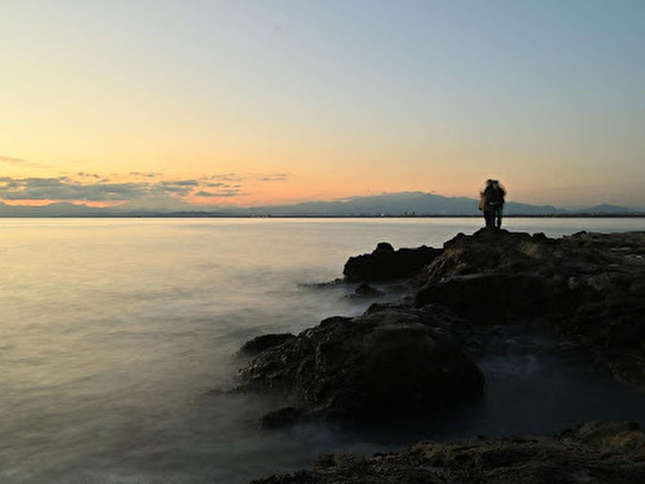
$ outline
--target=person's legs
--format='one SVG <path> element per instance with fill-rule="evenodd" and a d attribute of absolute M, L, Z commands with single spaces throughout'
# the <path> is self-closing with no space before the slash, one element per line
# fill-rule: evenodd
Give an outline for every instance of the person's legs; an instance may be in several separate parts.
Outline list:
<path fill-rule="evenodd" d="M 496 210 L 496 226 L 499 230 L 501 228 L 503 215 L 503 209 L 500 207 L 499 206 Z"/>
<path fill-rule="evenodd" d="M 489 210 L 485 210 L 484 213 L 485 225 L 488 229 L 489 228 L 493 227 L 494 216 L 493 212 Z"/>

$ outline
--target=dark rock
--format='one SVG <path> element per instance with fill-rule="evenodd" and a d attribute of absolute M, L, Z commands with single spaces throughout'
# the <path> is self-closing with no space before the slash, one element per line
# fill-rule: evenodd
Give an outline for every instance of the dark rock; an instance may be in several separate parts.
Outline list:
<path fill-rule="evenodd" d="M 288 333 L 280 333 L 278 334 L 269 334 L 256 337 L 244 343 L 240 349 L 240 353 L 252 356 L 254 356 L 269 348 L 280 345 L 296 337 L 294 334 Z"/>
<path fill-rule="evenodd" d="M 395 251 L 389 243 L 381 242 L 372 253 L 349 258 L 344 267 L 343 273 L 346 281 L 351 282 L 376 281 L 389 280 L 410 277 L 434 260 L 437 256 L 441 254 L 442 250 L 424 246 L 414 249 L 403 248 Z"/>
<path fill-rule="evenodd" d="M 381 291 L 373 287 L 366 283 L 362 283 L 355 291 L 355 294 L 360 296 L 373 297 L 378 297 L 384 295 L 383 291 Z"/>
<path fill-rule="evenodd" d="M 377 307 L 356 318 L 329 318 L 316 327 L 306 330 L 279 346 L 267 349 L 240 371 L 243 389 L 278 391 L 290 398 L 295 398 L 308 415 L 350 422 L 404 420 L 414 418 L 431 418 L 434 412 L 479 397 L 483 391 L 484 379 L 482 373 L 456 345 L 433 328 L 432 312 L 389 306 Z"/>
<path fill-rule="evenodd" d="M 415 297 L 415 305 L 444 304 L 467 318 L 485 319 L 497 322 L 532 319 L 545 319 L 566 336 L 593 349 L 610 367 L 618 378 L 645 388 L 645 281 L 645 232 L 602 234 L 582 232 L 558 239 L 550 239 L 542 234 L 513 233 L 503 230 L 481 230 L 470 236 L 460 234 L 444 244 L 444 250 L 417 278 L 421 286 Z"/>
<path fill-rule="evenodd" d="M 272 476 L 254 481 L 255 484 L 292 484 L 363 483 L 382 484 L 395 482 L 436 484 L 449 482 L 454 484 L 483 483 L 516 484 L 585 483 L 598 484 L 611 483 L 622 484 L 645 482 L 645 435 L 634 422 L 591 422 L 553 437 L 534 436 L 530 437 L 487 438 L 483 437 L 467 441 L 449 443 L 421 442 L 400 451 L 376 454 L 369 458 L 347 455 L 327 455 L 318 459 L 311 470 Z"/>
<path fill-rule="evenodd" d="M 331 281 L 311 283 L 305 283 L 299 284 L 303 287 L 313 288 L 318 289 L 331 289 L 345 284 L 347 282 L 341 278 L 337 278 Z"/>
<path fill-rule="evenodd" d="M 355 298 L 375 298 L 384 296 L 385 294 L 384 292 L 371 286 L 367 283 L 363 283 L 358 287 L 350 297 Z"/>
<path fill-rule="evenodd" d="M 331 317 L 280 346 L 265 351 L 240 372 L 245 388 L 278 391 L 296 400 L 303 410 L 286 410 L 279 423 L 315 416 L 351 421 L 390 421 L 408 418 L 428 419 L 442 409 L 481 395 L 484 378 L 455 342 L 477 355 L 488 353 L 504 354 L 503 346 L 483 344 L 477 328 L 495 331 L 514 321 L 546 322 L 564 335 L 563 345 L 591 352 L 597 361 L 604 361 L 618 378 L 645 389 L 645 232 L 614 234 L 579 233 L 558 239 L 501 230 L 481 230 L 470 236 L 460 234 L 444 244 L 443 252 L 433 254 L 431 261 L 402 269 L 395 260 L 399 252 L 383 243 L 371 254 L 350 258 L 344 270 L 346 280 L 366 281 L 410 277 L 408 284 L 417 284 L 413 307 L 393 303 L 372 305 L 360 318 Z M 606 483 L 645 482 L 645 435 L 635 422 L 590 422 L 552 437 L 535 436 L 485 437 L 454 443 L 423 442 L 396 452 L 376 454 L 370 458 L 347 455 L 326 455 L 318 459 L 312 469 L 272 476 L 255 483 L 389 483 L 393 482 L 450 483 Z"/>
<path fill-rule="evenodd" d="M 532 273 L 501 273 L 493 272 L 451 276 L 426 285 L 416 293 L 415 302 L 417 306 L 434 303 L 444 304 L 454 309 L 459 313 L 477 319 L 504 320 L 516 314 L 521 313 L 530 318 L 542 317 L 550 311 L 552 305 L 563 303 L 562 298 L 555 297 L 563 293 L 566 299 L 567 288 L 564 281 L 554 281 Z"/>

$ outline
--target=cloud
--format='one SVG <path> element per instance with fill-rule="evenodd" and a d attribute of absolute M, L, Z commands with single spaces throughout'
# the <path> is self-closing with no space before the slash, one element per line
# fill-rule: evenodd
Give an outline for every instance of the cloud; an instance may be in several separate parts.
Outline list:
<path fill-rule="evenodd" d="M 207 175 L 203 176 L 200 180 L 206 181 L 210 180 L 214 180 L 228 182 L 232 182 L 241 181 L 247 179 L 248 177 L 244 175 L 233 173 L 226 173 L 224 174 L 219 174 Z"/>
<path fill-rule="evenodd" d="M 24 178 L 0 177 L 0 199 L 11 200 L 48 200 L 96 202 L 117 201 L 150 200 L 156 198 L 171 197 L 178 200 L 191 195 L 202 197 L 232 197 L 240 194 L 241 186 L 220 182 L 203 183 L 198 180 L 192 179 L 164 180 L 155 182 L 147 180 L 119 183 L 104 179 L 100 175 L 82 172 L 76 172 L 75 178 L 64 176 L 45 178 L 34 177 Z"/>
<path fill-rule="evenodd" d="M 151 185 L 151 191 L 157 194 L 161 194 L 165 193 L 170 194 L 175 194 L 179 196 L 185 196 L 191 193 L 195 187 L 199 186 L 199 182 L 196 180 L 165 180 Z"/>
<path fill-rule="evenodd" d="M 150 178 L 154 178 L 162 175 L 160 174 L 162 173 L 154 172 L 145 172 L 133 171 L 129 173 L 129 175 L 134 176 Z"/>
<path fill-rule="evenodd" d="M 146 187 L 140 184 L 132 183 L 104 183 L 84 184 L 71 180 L 66 177 L 48 178 L 27 178 L 17 179 L 4 177 L 0 185 L 0 198 L 8 200 L 35 200 L 96 201 L 116 201 L 140 198 L 146 194 Z"/>
<path fill-rule="evenodd" d="M 195 186 L 199 185 L 199 181 L 191 179 L 187 180 L 175 180 L 165 181 L 159 182 L 159 185 L 164 186 Z"/>
<path fill-rule="evenodd" d="M 218 174 L 201 176 L 200 181 L 205 182 L 237 182 L 245 180 L 257 180 L 263 182 L 275 182 L 286 181 L 290 176 L 286 173 L 282 173 L 248 174 L 227 173 L 223 174 Z"/>
<path fill-rule="evenodd" d="M 219 182 L 210 182 L 206 183 L 203 183 L 200 185 L 212 188 L 239 188 L 242 186 L 239 184 L 231 184 Z"/>
<path fill-rule="evenodd" d="M 89 173 L 83 172 L 77 172 L 76 175 L 80 177 L 89 178 L 101 179 L 102 178 L 100 175 L 96 174 Z"/>
<path fill-rule="evenodd" d="M 224 190 L 216 192 L 199 191 L 195 193 L 196 196 L 201 197 L 232 197 L 240 194 L 240 189 L 231 189 L 229 190 Z"/>
<path fill-rule="evenodd" d="M 3 155 L 0 155 L 0 163 L 3 163 L 11 165 L 20 166 L 44 167 L 45 165 L 20 158 Z"/>
<path fill-rule="evenodd" d="M 26 160 L 19 158 L 12 157 L 0 155 L 0 162 L 16 165 L 24 164 L 28 164 L 27 160 Z"/>
<path fill-rule="evenodd" d="M 261 177 L 260 176 L 260 181 L 265 182 L 286 181 L 288 178 L 288 174 L 281 173 L 279 174 L 266 175 Z"/>

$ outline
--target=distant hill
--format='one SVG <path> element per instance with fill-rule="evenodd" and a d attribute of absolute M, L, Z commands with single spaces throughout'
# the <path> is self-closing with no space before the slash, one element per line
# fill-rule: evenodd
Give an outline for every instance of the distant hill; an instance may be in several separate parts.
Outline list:
<path fill-rule="evenodd" d="M 372 215 L 383 215 L 388 216 L 408 214 L 423 215 L 479 215 L 478 200 L 465 197 L 449 197 L 423 192 L 401 192 L 397 193 L 372 196 L 354 197 L 337 201 L 308 202 L 290 205 L 252 207 L 248 209 L 251 213 L 259 215 L 319 216 L 324 215 L 353 216 Z M 539 215 L 565 213 L 565 211 L 552 206 L 538 206 L 514 202 L 508 202 L 504 210 L 508 214 Z"/>
<path fill-rule="evenodd" d="M 246 207 L 190 205 L 184 202 L 158 204 L 149 202 L 136 204 L 130 203 L 112 208 L 104 208 L 90 207 L 84 204 L 56 203 L 44 206 L 13 206 L 0 202 L 0 217 L 56 217 L 67 216 L 71 217 L 148 216 L 173 216 L 192 217 L 215 216 L 396 216 L 406 215 L 427 216 L 477 216 L 481 213 L 478 209 L 478 200 L 466 197 L 450 197 L 424 192 L 401 192 L 371 196 L 350 197 L 346 199 L 331 201 L 321 201 L 282 205 L 273 205 Z M 535 205 L 510 201 L 505 205 L 505 215 L 549 216 L 600 215 L 627 215 L 643 213 L 642 210 L 605 204 L 579 209 L 565 209 L 547 205 Z"/>
<path fill-rule="evenodd" d="M 102 208 L 92 207 L 83 204 L 79 205 L 68 203 L 57 203 L 41 206 L 16 206 L 10 205 L 0 202 L 0 216 L 7 217 L 48 217 L 71 216 L 100 216 L 104 214 L 106 209 Z"/>
<path fill-rule="evenodd" d="M 629 214 L 642 213 L 642 211 L 637 209 L 606 204 L 601 204 L 596 206 L 585 208 L 579 209 L 572 211 L 575 213 L 580 213 L 597 215 L 600 214 L 614 215 L 621 214 Z"/>

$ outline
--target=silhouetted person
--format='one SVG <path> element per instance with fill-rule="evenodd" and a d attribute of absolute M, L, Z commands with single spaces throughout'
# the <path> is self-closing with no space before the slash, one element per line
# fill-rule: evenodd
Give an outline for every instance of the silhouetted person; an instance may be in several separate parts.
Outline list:
<path fill-rule="evenodd" d="M 483 211 L 485 222 L 486 228 L 493 228 L 494 226 L 495 214 L 494 207 L 491 203 L 496 196 L 494 192 L 494 182 L 491 178 L 486 181 L 486 186 L 484 190 L 480 192 L 480 200 L 479 209 Z"/>
<path fill-rule="evenodd" d="M 493 197 L 494 223 L 495 227 L 499 229 L 501 228 L 503 213 L 503 209 L 505 202 L 505 198 L 506 192 L 502 185 L 500 184 L 498 180 L 493 180 Z"/>

